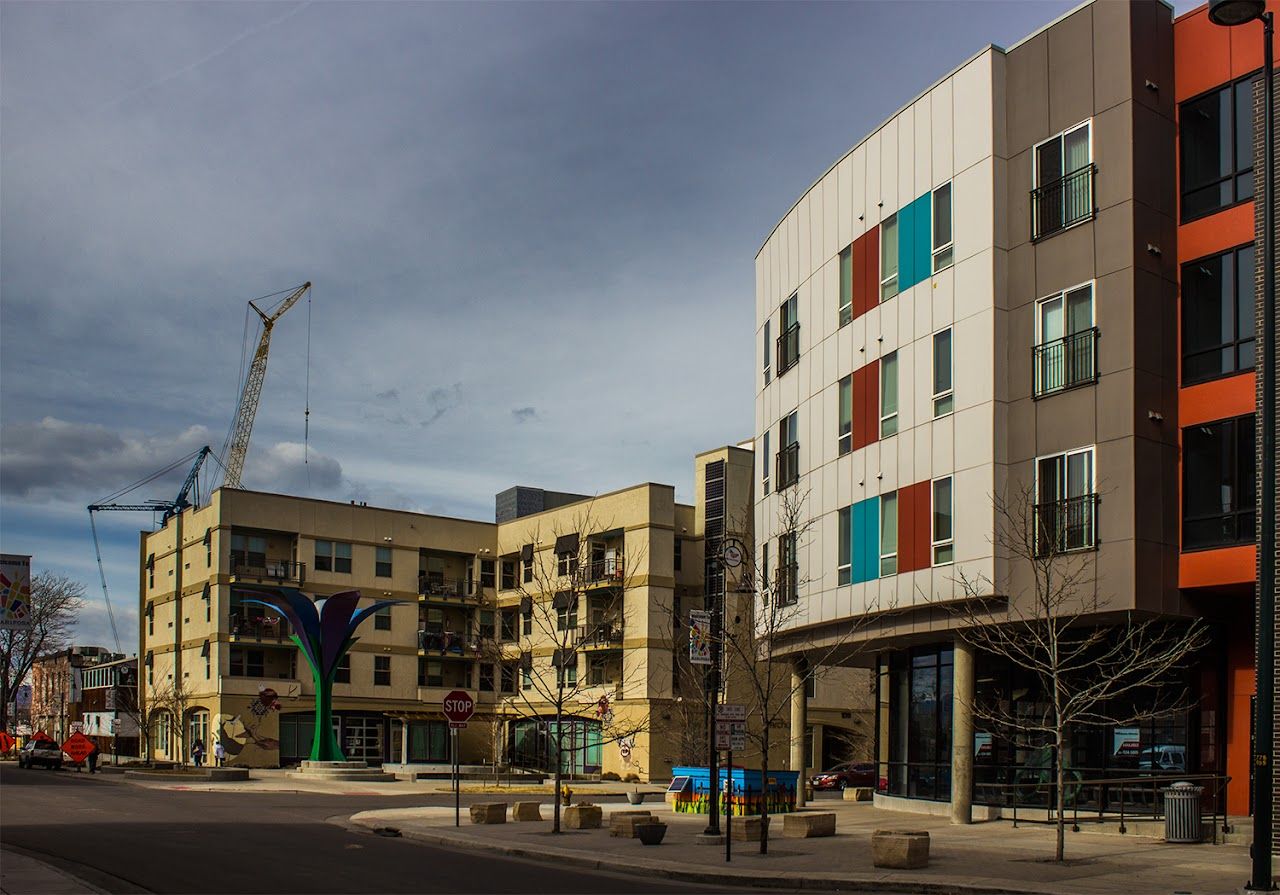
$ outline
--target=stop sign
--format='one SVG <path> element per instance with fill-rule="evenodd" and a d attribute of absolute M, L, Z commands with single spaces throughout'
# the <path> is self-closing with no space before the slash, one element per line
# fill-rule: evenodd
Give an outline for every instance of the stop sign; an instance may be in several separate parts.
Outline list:
<path fill-rule="evenodd" d="M 442 704 L 443 712 L 448 720 L 452 723 L 462 724 L 470 719 L 474 711 L 474 700 L 470 694 L 461 690 L 454 690 L 445 697 Z"/>

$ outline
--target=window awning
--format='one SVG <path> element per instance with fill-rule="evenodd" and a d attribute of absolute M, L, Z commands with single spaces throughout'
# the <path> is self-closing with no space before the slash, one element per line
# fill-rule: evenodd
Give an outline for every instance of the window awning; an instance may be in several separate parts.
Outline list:
<path fill-rule="evenodd" d="M 563 534 L 557 537 L 554 550 L 557 555 L 567 553 L 578 553 L 580 537 L 579 533 L 575 533 Z"/>
<path fill-rule="evenodd" d="M 571 591 L 561 591 L 555 593 L 553 599 L 553 608 L 557 610 L 570 608 L 577 603 L 577 596 Z"/>
<path fill-rule="evenodd" d="M 534 550 L 534 545 L 531 543 L 523 546 L 520 552 L 520 557 L 523 562 L 532 562 Z"/>
<path fill-rule="evenodd" d="M 530 615 L 532 611 L 532 598 L 529 596 L 522 596 L 520 602 L 520 612 L 524 615 Z"/>
<path fill-rule="evenodd" d="M 203 643 L 201 651 L 201 657 L 210 657 L 210 640 L 206 639 Z"/>
<path fill-rule="evenodd" d="M 523 652 L 520 656 L 519 663 L 519 667 L 523 670 L 532 670 L 532 661 L 533 657 L 531 653 L 527 652 Z"/>
<path fill-rule="evenodd" d="M 556 649 L 553 655 L 553 666 L 558 668 L 572 665 L 576 665 L 576 651 L 569 649 Z"/>

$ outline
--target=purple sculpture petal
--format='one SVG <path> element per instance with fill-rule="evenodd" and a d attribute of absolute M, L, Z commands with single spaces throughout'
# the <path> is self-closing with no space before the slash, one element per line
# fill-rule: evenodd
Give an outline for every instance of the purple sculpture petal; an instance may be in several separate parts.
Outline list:
<path fill-rule="evenodd" d="M 243 602 L 260 604 L 273 609 L 286 618 L 293 627 L 299 643 L 313 667 L 319 667 L 317 661 L 319 657 L 316 647 L 320 628 L 313 602 L 302 592 L 296 589 L 279 587 L 263 588 L 248 586 L 238 586 L 237 589 L 260 595 L 256 598 L 247 600 Z"/>
<path fill-rule="evenodd" d="M 340 655 L 341 647 L 354 628 L 351 624 L 353 612 L 358 604 L 360 597 L 360 591 L 346 591 L 328 597 L 323 606 L 320 619 L 321 641 L 323 651 L 321 668 L 323 673 L 327 675 L 337 662 Z"/>

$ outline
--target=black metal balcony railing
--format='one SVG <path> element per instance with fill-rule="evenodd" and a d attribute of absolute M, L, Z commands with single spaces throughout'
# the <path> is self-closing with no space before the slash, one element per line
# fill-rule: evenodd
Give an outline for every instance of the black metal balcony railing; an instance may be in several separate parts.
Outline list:
<path fill-rule="evenodd" d="M 1060 391 L 1096 382 L 1098 375 L 1097 348 L 1100 331 L 1094 327 L 1040 344 L 1033 347 L 1034 397 L 1037 398 Z"/>
<path fill-rule="evenodd" d="M 1087 494 L 1081 496 L 1039 503 L 1034 508 L 1036 530 L 1035 541 L 1037 556 L 1044 557 L 1072 551 L 1094 549 L 1098 543 L 1098 525 L 1097 510 L 1099 499 L 1098 494 Z"/>
<path fill-rule="evenodd" d="M 611 621 L 598 623 L 577 628 L 575 637 L 577 649 L 615 649 L 621 647 L 623 640 L 623 624 L 619 621 Z"/>
<path fill-rule="evenodd" d="M 601 585 L 623 581 L 624 575 L 624 561 L 622 555 L 618 556 L 584 563 L 579 570 L 583 583 L 589 586 Z"/>
<path fill-rule="evenodd" d="M 250 579 L 260 581 L 284 582 L 289 581 L 302 583 L 305 579 L 305 564 L 287 560 L 266 559 L 259 562 L 256 557 L 251 560 L 244 560 L 233 556 L 231 560 L 231 575 L 239 580 Z"/>
<path fill-rule="evenodd" d="M 798 442 L 783 447 L 776 455 L 776 490 L 781 490 L 796 483 L 799 478 L 799 445 Z"/>
<path fill-rule="evenodd" d="M 1032 241 L 1037 241 L 1095 216 L 1096 210 L 1094 198 L 1094 178 L 1097 165 L 1089 164 L 1031 191 Z"/>
<path fill-rule="evenodd" d="M 779 335 L 776 340 L 777 348 L 777 375 L 780 376 L 797 363 L 800 354 L 799 345 L 799 323 L 794 323 Z"/>
<path fill-rule="evenodd" d="M 424 652 L 437 654 L 443 656 L 471 656 L 477 654 L 479 646 L 474 636 L 461 632 L 418 630 L 418 649 Z"/>
<path fill-rule="evenodd" d="M 286 620 L 277 616 L 247 612 L 233 612 L 230 616 L 230 633 L 234 639 L 269 642 L 290 642 L 291 627 Z"/>
<path fill-rule="evenodd" d="M 799 570 L 797 562 L 778 567 L 775 577 L 774 586 L 774 599 L 776 603 L 783 605 L 794 604 L 798 599 L 798 590 Z"/>
<path fill-rule="evenodd" d="M 420 576 L 418 580 L 418 594 L 429 599 L 434 598 L 443 601 L 462 601 L 476 598 L 478 595 L 470 580 L 466 578 L 449 578 L 430 576 Z"/>

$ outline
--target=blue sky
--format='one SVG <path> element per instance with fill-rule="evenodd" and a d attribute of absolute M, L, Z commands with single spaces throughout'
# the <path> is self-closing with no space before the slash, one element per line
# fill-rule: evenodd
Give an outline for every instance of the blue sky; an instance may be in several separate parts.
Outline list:
<path fill-rule="evenodd" d="M 694 452 L 752 435 L 754 252 L 799 194 L 853 143 L 922 89 L 989 42 L 1007 46 L 1071 8 L 1066 1 L 797 4 L 3 3 L 0 15 L 0 551 L 34 554 L 36 565 L 80 578 L 90 593 L 80 639 L 110 645 L 84 506 L 208 443 L 220 448 L 233 415 L 247 299 L 312 280 L 313 303 L 295 307 L 278 325 L 245 478 L 250 487 L 490 519 L 494 493 L 514 483 L 592 494 L 646 479 L 671 483 L 688 500 Z M 126 649 L 136 644 L 137 534 L 145 515 L 101 516 L 106 568 Z M 310 463 L 301 463 L 310 329 Z M 177 481 L 164 481 L 134 497 L 172 497 Z"/>

